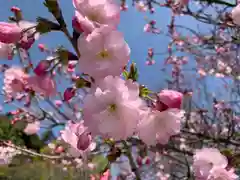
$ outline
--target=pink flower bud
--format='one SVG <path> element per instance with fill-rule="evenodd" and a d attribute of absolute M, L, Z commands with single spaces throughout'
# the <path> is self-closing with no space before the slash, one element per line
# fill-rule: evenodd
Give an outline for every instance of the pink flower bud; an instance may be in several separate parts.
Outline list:
<path fill-rule="evenodd" d="M 51 62 L 50 64 L 50 61 L 46 60 L 42 60 L 42 62 L 41 60 L 35 69 L 34 68 L 34 73 L 39 76 L 44 75 L 45 75 L 47 70 L 50 66 Z"/>
<path fill-rule="evenodd" d="M 91 139 L 87 132 L 85 132 L 79 136 L 78 137 L 77 147 L 79 150 L 83 150 L 83 151 L 87 149 L 89 146 L 91 142 Z"/>
<path fill-rule="evenodd" d="M 46 49 L 45 45 L 43 44 L 38 44 L 38 47 L 41 52 L 44 52 Z"/>
<path fill-rule="evenodd" d="M 21 9 L 15 6 L 13 6 L 12 8 L 11 6 L 11 11 L 15 13 L 21 12 Z"/>
<path fill-rule="evenodd" d="M 55 153 L 59 154 L 63 152 L 64 152 L 64 148 L 62 146 L 58 146 L 55 150 Z"/>
<path fill-rule="evenodd" d="M 62 102 L 61 100 L 55 100 L 55 102 L 54 102 L 57 107 L 61 107 L 63 103 Z"/>
<path fill-rule="evenodd" d="M 139 155 L 136 160 L 137 163 L 140 168 L 142 165 L 142 159 Z"/>
<path fill-rule="evenodd" d="M 73 88 L 67 88 L 65 91 L 63 97 L 64 95 L 64 101 L 68 101 L 73 97 L 75 96 L 75 89 Z"/>
<path fill-rule="evenodd" d="M 158 99 L 156 105 L 157 110 L 162 111 L 163 111 L 169 108 L 175 108 L 180 109 L 182 101 L 183 95 L 182 93 L 176 91 L 170 90 L 162 90 L 158 95 Z"/>
<path fill-rule="evenodd" d="M 13 43 L 14 43 L 18 42 L 21 38 L 22 33 L 22 29 L 18 26 L 17 25 L 17 24 L 12 23 L 0 22 L 0 42 L 8 44 Z"/>

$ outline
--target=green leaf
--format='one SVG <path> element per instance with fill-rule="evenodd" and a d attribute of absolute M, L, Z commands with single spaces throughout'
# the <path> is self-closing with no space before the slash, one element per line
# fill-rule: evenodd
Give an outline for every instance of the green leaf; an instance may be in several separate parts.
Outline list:
<path fill-rule="evenodd" d="M 128 79 L 128 73 L 125 69 L 123 72 L 123 77 L 126 79 Z"/>
<path fill-rule="evenodd" d="M 91 87 L 91 83 L 82 78 L 78 78 L 75 83 L 76 87 L 77 88 L 90 87 Z"/>
<path fill-rule="evenodd" d="M 108 166 L 109 162 L 107 158 L 101 155 L 98 155 L 94 156 L 94 157 L 91 162 L 95 165 L 95 167 L 91 172 L 94 174 L 99 174 L 105 172 L 105 171 Z"/>
<path fill-rule="evenodd" d="M 153 92 L 151 91 L 146 87 L 144 86 L 140 86 L 140 97 L 146 98 L 150 98 L 149 94 L 150 94 Z"/>
<path fill-rule="evenodd" d="M 18 121 L 13 125 L 14 129 L 18 130 L 23 131 L 27 125 L 27 122 L 25 121 Z"/>
<path fill-rule="evenodd" d="M 139 76 L 138 71 L 138 70 L 135 63 L 132 63 L 130 67 L 130 70 L 128 74 L 128 78 L 126 79 L 132 79 L 133 81 L 137 81 Z"/>

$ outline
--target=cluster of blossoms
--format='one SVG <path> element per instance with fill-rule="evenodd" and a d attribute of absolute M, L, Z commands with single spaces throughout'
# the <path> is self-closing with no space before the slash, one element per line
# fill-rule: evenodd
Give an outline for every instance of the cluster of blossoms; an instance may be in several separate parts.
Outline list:
<path fill-rule="evenodd" d="M 234 169 L 227 167 L 228 165 L 228 161 L 226 157 L 220 153 L 218 149 L 212 148 L 204 148 L 200 150 L 197 150 L 193 158 L 194 158 L 193 166 L 193 170 L 195 174 L 196 179 L 203 180 L 229 180 L 238 179 L 238 176 L 234 173 Z"/>
<path fill-rule="evenodd" d="M 62 100 L 55 100 L 54 104 L 50 104 L 68 121 L 65 125 L 65 129 L 61 131 L 60 138 L 69 147 L 57 146 L 52 148 L 56 154 L 65 153 L 74 158 L 82 158 L 86 161 L 89 153 L 96 149 L 97 144 L 94 140 L 100 136 L 104 141 L 119 142 L 123 145 L 133 136 L 148 148 L 158 145 L 167 146 L 172 136 L 179 135 L 181 131 L 185 113 L 182 109 L 184 94 L 177 91 L 166 89 L 159 92 L 149 105 L 141 95 L 141 87 L 134 78 L 122 77 L 125 70 L 130 61 L 130 49 L 124 38 L 122 33 L 117 30 L 120 19 L 121 8 L 112 0 L 73 0 L 73 5 L 75 9 L 75 14 L 72 21 L 74 31 L 78 36 L 75 43 L 77 56 L 61 50 L 52 53 L 42 45 L 38 45 L 41 51 L 51 55 L 49 59 L 40 61 L 35 67 L 29 62 L 32 73 L 28 73 L 26 69 L 15 66 L 8 68 L 4 67 L 4 84 L 3 89 L 8 102 L 25 99 L 25 108 L 30 108 L 32 97 L 42 98 L 49 102 L 49 98 L 58 96 L 57 88 L 56 73 L 65 68 L 65 72 L 74 74 L 76 69 L 83 74 L 84 78 L 73 74 L 70 78 L 74 84 L 83 83 L 86 96 L 80 98 L 77 85 L 68 88 L 63 92 Z M 17 23 L 0 22 L 0 57 L 11 59 L 17 50 L 23 50 L 27 55 L 27 50 L 31 47 L 39 35 L 34 24 L 19 19 Z M 193 172 L 197 180 L 233 180 L 238 178 L 228 163 L 228 159 L 215 148 L 203 148 L 195 152 L 193 156 Z M 40 119 L 49 118 L 50 113 L 43 113 L 43 118 L 32 118 L 28 116 L 23 117 L 28 120 L 23 132 L 28 135 L 36 134 L 40 128 Z M 175 58 L 171 57 L 166 63 L 174 65 L 173 77 L 178 77 L 180 66 L 186 64 L 187 60 L 183 58 Z M 77 117 L 61 113 L 63 102 L 75 111 L 81 108 L 81 115 Z M 144 27 L 144 31 L 156 34 L 161 33 L 156 26 L 156 21 L 152 20 Z M 177 14 L 187 5 L 189 1 L 175 1 L 172 6 L 173 11 Z M 138 156 L 135 160 L 139 168 L 152 163 L 148 156 L 143 157 Z M 146 65 L 154 65 L 154 49 L 149 47 Z M 238 24 L 239 6 L 232 11 L 233 22 Z M 146 6 L 142 0 L 136 3 L 138 11 L 147 11 Z M 13 155 L 7 156 L 7 160 L 2 158 L 7 150 L 3 148 L 0 159 L 5 161 L 1 164 L 8 164 Z M 22 111 L 14 114 L 13 124 L 22 119 L 22 113 L 27 113 Z M 68 63 L 61 66 L 58 54 L 68 58 Z M 218 63 L 218 69 L 226 70 L 225 63 Z M 71 100 L 76 100 L 81 106 L 72 107 Z M 185 44 L 180 39 L 176 41 L 180 48 Z M 161 180 L 168 179 L 170 175 L 160 175 Z M 16 14 L 20 13 L 19 9 L 13 7 L 12 11 Z M 102 179 L 110 177 L 108 169 Z M 218 54 L 224 53 L 223 49 L 217 47 Z M 151 13 L 155 12 L 153 8 L 149 8 Z M 122 10 L 126 8 L 123 1 Z M 184 145 L 181 149 L 187 149 Z M 128 169 L 135 169 L 134 166 Z M 205 71 L 201 71 L 202 76 Z M 69 61 L 74 59 L 77 61 Z"/>
<path fill-rule="evenodd" d="M 12 161 L 13 157 L 19 154 L 21 154 L 21 151 L 19 151 L 14 148 L 6 146 L 0 146 L 0 165 L 3 165 L 8 164 Z"/>

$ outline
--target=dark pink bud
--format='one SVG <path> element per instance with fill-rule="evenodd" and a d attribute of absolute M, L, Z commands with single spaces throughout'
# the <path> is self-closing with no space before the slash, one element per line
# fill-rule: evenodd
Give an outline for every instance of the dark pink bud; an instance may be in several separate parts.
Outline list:
<path fill-rule="evenodd" d="M 139 155 L 136 160 L 136 161 L 139 167 L 140 166 L 141 168 L 142 164 L 142 159 Z"/>
<path fill-rule="evenodd" d="M 11 6 L 11 11 L 15 13 L 21 12 L 21 9 L 15 6 L 13 6 L 12 8 Z"/>
<path fill-rule="evenodd" d="M 38 44 L 38 47 L 41 52 L 44 52 L 46 49 L 45 45 L 43 44 Z"/>
<path fill-rule="evenodd" d="M 86 132 L 84 132 L 84 133 L 79 136 L 78 135 L 78 139 L 77 148 L 80 150 L 84 150 L 82 151 L 86 150 L 89 146 L 91 142 L 91 139 L 88 133 Z"/>
<path fill-rule="evenodd" d="M 75 96 L 75 89 L 73 88 L 67 88 L 64 93 L 63 98 L 64 96 L 64 101 L 68 101 L 73 97 Z"/>
<path fill-rule="evenodd" d="M 62 146 L 58 146 L 55 150 L 55 153 L 59 154 L 63 152 L 64 152 L 64 148 Z"/>
<path fill-rule="evenodd" d="M 145 161 L 145 164 L 148 165 L 151 163 L 151 160 L 147 157 Z"/>
<path fill-rule="evenodd" d="M 152 20 L 148 23 L 153 26 L 156 24 L 156 21 L 154 20 Z"/>
<path fill-rule="evenodd" d="M 160 111 L 163 111 L 168 109 L 169 108 L 175 108 L 180 109 L 181 107 L 182 100 L 183 98 L 183 94 L 177 91 L 171 90 L 162 90 L 158 95 L 158 99 L 156 104 L 156 108 Z"/>
<path fill-rule="evenodd" d="M 14 43 L 18 42 L 21 38 L 22 34 L 22 29 L 18 26 L 17 25 L 17 24 L 12 23 L 0 22 L 0 42 L 8 44 Z"/>
<path fill-rule="evenodd" d="M 50 61 L 46 60 L 42 60 L 42 62 L 41 60 L 35 69 L 34 68 L 34 73 L 39 76 L 44 75 L 45 75 L 47 70 L 50 66 L 51 62 L 50 64 Z"/>

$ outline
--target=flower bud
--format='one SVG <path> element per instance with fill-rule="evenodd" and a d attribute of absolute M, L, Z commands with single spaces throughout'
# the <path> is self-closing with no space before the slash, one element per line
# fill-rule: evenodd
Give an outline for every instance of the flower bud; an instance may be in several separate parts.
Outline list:
<path fill-rule="evenodd" d="M 67 88 L 65 91 L 63 96 L 64 100 L 64 101 L 68 101 L 73 97 L 75 96 L 75 89 L 73 88 Z"/>
<path fill-rule="evenodd" d="M 42 60 L 42 62 L 41 60 L 35 69 L 34 68 L 34 73 L 39 76 L 44 75 L 45 75 L 47 70 L 50 66 L 51 62 L 50 64 L 50 61 L 46 60 Z"/>
<path fill-rule="evenodd" d="M 162 90 L 158 95 L 158 99 L 156 105 L 157 110 L 162 111 L 167 110 L 169 108 L 175 108 L 180 109 L 181 107 L 183 96 L 183 94 L 179 92 L 171 90 Z"/>

